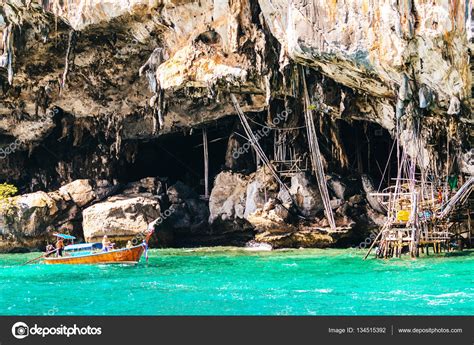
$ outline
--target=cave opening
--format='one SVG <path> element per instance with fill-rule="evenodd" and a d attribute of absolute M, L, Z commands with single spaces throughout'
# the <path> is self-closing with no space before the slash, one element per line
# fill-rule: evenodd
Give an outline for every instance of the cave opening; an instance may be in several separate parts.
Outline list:
<path fill-rule="evenodd" d="M 119 169 L 118 178 L 121 182 L 132 182 L 147 177 L 159 177 L 164 179 L 168 186 L 180 181 L 192 188 L 199 195 L 205 195 L 203 130 L 207 131 L 208 153 L 208 163 L 209 189 L 212 189 L 212 182 L 217 174 L 225 169 L 225 161 L 228 139 L 231 134 L 235 118 L 231 118 L 198 128 L 194 128 L 191 133 L 189 130 L 163 135 L 156 139 L 138 142 L 136 147 L 135 156 L 132 162 L 124 162 L 122 168 Z"/>
<path fill-rule="evenodd" d="M 357 172 L 359 174 L 365 174 L 371 177 L 376 188 L 380 185 L 382 189 L 390 185 L 390 179 L 396 177 L 397 165 L 397 161 L 395 148 L 393 148 L 394 141 L 388 130 L 378 124 L 367 121 L 354 120 L 350 122 L 339 121 L 341 137 L 346 150 L 349 163 L 349 170 Z M 392 147 L 394 151 L 390 154 Z"/>

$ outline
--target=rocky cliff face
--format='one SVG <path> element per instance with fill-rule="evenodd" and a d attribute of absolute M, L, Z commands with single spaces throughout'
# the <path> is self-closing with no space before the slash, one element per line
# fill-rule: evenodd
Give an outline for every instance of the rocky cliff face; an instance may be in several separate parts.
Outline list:
<path fill-rule="evenodd" d="M 169 207 L 174 212 L 165 226 L 163 242 L 184 244 L 244 241 L 254 238 L 278 246 L 331 245 L 373 223 L 372 207 L 358 197 L 364 193 L 360 175 L 365 172 L 378 182 L 385 179 L 384 166 L 396 133 L 408 155 L 418 155 L 418 167 L 435 171 L 451 170 L 473 175 L 473 155 L 471 151 L 471 78 L 469 52 L 471 5 L 469 1 L 404 1 L 374 0 L 328 1 L 206 0 L 202 1 L 116 0 L 70 1 L 2 0 L 0 12 L 0 180 L 16 184 L 23 194 L 46 192 L 20 197 L 44 200 L 29 213 L 18 214 L 14 221 L 3 218 L 2 234 L 9 248 L 27 238 L 42 239 L 25 221 L 46 237 L 60 222 L 56 218 L 49 194 L 72 182 L 77 184 L 76 200 L 71 193 L 63 209 L 78 208 L 71 229 L 83 235 L 82 210 L 98 201 L 96 209 L 124 209 L 117 201 L 94 195 L 144 178 L 161 176 L 162 190 L 156 190 L 124 219 L 142 224 Z M 246 143 L 229 94 L 234 93 L 243 111 L 251 117 L 254 130 L 271 129 L 260 141 L 268 156 L 275 161 L 290 152 L 304 161 L 307 148 L 302 110 L 303 96 L 301 78 L 305 78 L 316 111 L 326 171 L 336 186 L 329 191 L 339 220 L 353 229 L 344 235 L 313 230 L 325 227 L 319 193 L 309 173 L 286 179 L 294 200 L 296 212 L 279 200 L 280 188 L 255 173 L 258 162 Z M 201 131 L 207 132 L 210 154 L 209 171 L 212 190 L 209 206 L 197 196 L 204 193 Z M 178 200 L 167 190 L 180 179 L 194 192 Z M 107 217 L 95 227 L 119 228 L 120 221 Z M 76 180 L 90 179 L 90 189 Z M 275 123 L 283 111 L 290 115 Z M 353 190 L 341 196 L 341 190 Z"/>
<path fill-rule="evenodd" d="M 375 121 L 391 131 L 395 127 L 394 117 L 400 118 L 406 114 L 417 112 L 421 109 L 429 109 L 431 120 L 424 123 L 431 128 L 421 130 L 426 149 L 429 143 L 440 140 L 442 127 L 448 125 L 457 128 L 450 130 L 458 142 L 467 142 L 467 138 L 456 126 L 466 127 L 472 125 L 470 114 L 471 84 L 472 80 L 467 39 L 470 35 L 472 4 L 468 1 L 433 1 L 428 3 L 424 1 L 308 1 L 270 1 L 260 0 L 260 5 L 266 21 L 282 46 L 280 62 L 291 60 L 313 67 L 337 82 L 348 87 L 363 95 L 375 97 L 371 101 L 356 99 L 358 106 L 355 112 L 364 113 L 366 120 Z M 406 128 L 407 134 L 402 136 L 403 144 L 409 149 L 414 145 L 411 130 Z M 420 164 L 427 166 L 440 153 L 427 150 L 427 159 Z M 467 173 L 473 174 L 472 165 L 467 159 L 461 161 L 462 169 Z M 471 145 L 465 145 L 464 152 L 469 150 Z M 374 108 L 368 113 L 361 109 Z"/>
<path fill-rule="evenodd" d="M 337 82 L 379 97 L 396 97 L 405 77 L 421 85 L 426 85 L 437 97 L 437 105 L 447 111 L 452 96 L 464 100 L 470 97 L 470 79 L 468 55 L 466 45 L 468 18 L 470 9 L 468 1 L 451 2 L 441 1 L 426 2 L 422 1 L 332 1 L 269 1 L 261 0 L 260 4 L 267 22 L 283 47 L 282 53 L 295 60 L 318 68 Z"/>

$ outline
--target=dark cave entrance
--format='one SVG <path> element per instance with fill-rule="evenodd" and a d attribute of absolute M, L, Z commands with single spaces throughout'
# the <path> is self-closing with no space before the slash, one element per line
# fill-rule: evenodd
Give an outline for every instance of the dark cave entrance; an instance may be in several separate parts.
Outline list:
<path fill-rule="evenodd" d="M 119 170 L 118 179 L 122 182 L 132 182 L 149 176 L 164 178 L 169 186 L 180 180 L 200 195 L 204 195 L 205 191 L 204 180 L 204 163 L 203 128 L 193 128 L 191 134 L 188 130 L 181 132 L 177 132 L 161 136 L 155 140 L 137 142 L 136 154 L 133 162 L 124 164 Z M 225 168 L 225 161 L 228 139 L 231 134 L 235 118 L 220 121 L 206 126 L 208 144 L 209 182 L 209 191 L 211 190 L 215 176 Z"/>
<path fill-rule="evenodd" d="M 396 176 L 397 163 L 396 152 L 396 148 L 394 148 L 392 154 L 390 155 L 394 142 L 388 130 L 375 123 L 364 121 L 354 120 L 350 122 L 342 121 L 339 122 L 341 137 L 348 156 L 349 165 L 349 169 L 360 174 L 368 174 L 373 180 L 375 189 L 380 185 L 383 189 L 390 184 L 390 179 Z"/>

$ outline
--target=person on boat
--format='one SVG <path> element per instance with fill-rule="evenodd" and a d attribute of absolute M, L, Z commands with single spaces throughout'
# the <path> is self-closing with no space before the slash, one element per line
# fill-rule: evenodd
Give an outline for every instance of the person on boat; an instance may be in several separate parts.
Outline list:
<path fill-rule="evenodd" d="M 63 256 L 64 246 L 65 248 L 64 242 L 62 238 L 58 238 L 57 242 L 56 243 L 56 253 L 57 257 Z"/>
<path fill-rule="evenodd" d="M 107 235 L 104 235 L 102 242 L 102 246 L 103 250 L 104 251 L 106 252 L 110 250 L 112 245 Z"/>
<path fill-rule="evenodd" d="M 129 240 L 127 243 L 126 248 L 129 249 L 133 246 L 131 241 Z"/>
<path fill-rule="evenodd" d="M 48 245 L 46 247 L 46 251 L 45 256 L 47 257 L 51 255 L 55 250 L 54 246 L 53 245 L 48 243 Z"/>

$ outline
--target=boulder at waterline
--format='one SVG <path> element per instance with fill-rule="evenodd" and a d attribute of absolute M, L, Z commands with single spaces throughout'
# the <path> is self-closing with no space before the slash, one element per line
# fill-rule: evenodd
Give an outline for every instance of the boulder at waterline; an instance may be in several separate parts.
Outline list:
<path fill-rule="evenodd" d="M 104 235 L 107 235 L 112 242 L 124 242 L 130 239 L 139 233 L 147 230 L 148 224 L 160 217 L 160 205 L 158 199 L 151 194 L 123 195 L 112 196 L 104 201 L 91 206 L 83 210 L 83 226 L 84 236 L 87 242 L 101 241 Z"/>
<path fill-rule="evenodd" d="M 267 232 L 260 233 L 255 236 L 256 241 L 270 244 L 274 248 L 297 248 L 301 247 L 310 248 L 327 248 L 336 242 L 330 235 L 322 233 L 318 231 L 303 230 L 293 232 L 289 232 L 282 234 L 278 234 Z"/>
<path fill-rule="evenodd" d="M 78 213 L 77 205 L 73 201 L 69 195 L 59 191 L 48 193 L 41 191 L 13 197 L 3 201 L 0 210 L 0 252 L 22 249 L 36 249 L 42 246 L 47 240 L 51 232 L 60 230 L 58 224 L 66 223 L 76 218 Z"/>
<path fill-rule="evenodd" d="M 244 221 L 244 217 L 246 198 L 246 193 L 248 181 L 248 177 L 241 174 L 226 171 L 217 175 L 214 184 L 214 188 L 212 189 L 209 201 L 209 211 L 210 209 L 209 223 L 216 226 L 216 230 L 220 226 L 231 227 L 232 228 L 240 227 Z"/>

